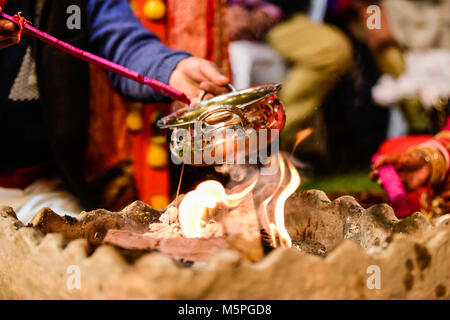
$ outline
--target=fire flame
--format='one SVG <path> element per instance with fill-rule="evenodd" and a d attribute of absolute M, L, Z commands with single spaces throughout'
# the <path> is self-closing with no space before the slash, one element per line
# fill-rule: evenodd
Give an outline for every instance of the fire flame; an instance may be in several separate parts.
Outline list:
<path fill-rule="evenodd" d="M 295 143 L 292 149 L 291 153 L 294 153 L 297 148 L 300 144 L 302 142 L 307 138 L 313 133 L 313 130 L 310 128 L 308 128 L 297 132 L 296 137 Z"/>
<path fill-rule="evenodd" d="M 202 224 L 203 224 L 209 209 L 216 208 L 217 204 L 222 203 L 229 207 L 235 207 L 242 201 L 247 194 L 253 190 L 257 182 L 257 178 L 250 185 L 240 192 L 228 195 L 227 194 L 222 184 L 217 181 L 211 180 L 203 182 L 193 191 L 189 192 L 183 199 L 179 208 L 179 221 L 184 234 L 189 238 L 201 238 L 202 234 Z"/>
<path fill-rule="evenodd" d="M 206 219 L 208 214 L 208 210 L 214 208 L 220 203 L 230 208 L 237 207 L 249 193 L 253 191 L 258 181 L 258 176 L 251 183 L 240 192 L 228 194 L 222 184 L 217 181 L 211 180 L 200 183 L 197 188 L 186 195 L 181 202 L 179 208 L 179 222 L 185 236 L 189 238 L 201 238 Z M 260 207 L 263 223 L 271 238 L 273 246 L 292 247 L 292 242 L 285 226 L 284 207 L 286 200 L 296 191 L 300 184 L 301 180 L 300 176 L 295 167 L 287 160 L 280 155 L 278 159 L 279 163 L 279 179 L 276 187 L 268 197 L 262 202 Z"/>
<path fill-rule="evenodd" d="M 292 247 L 292 241 L 285 226 L 284 206 L 286 201 L 297 189 L 300 185 L 301 181 L 299 173 L 293 165 L 287 160 L 286 161 L 288 164 L 290 175 L 289 181 L 285 187 L 282 187 L 283 183 L 286 178 L 286 169 L 285 160 L 280 156 L 279 160 L 280 178 L 274 193 L 267 198 L 262 204 L 261 206 L 265 223 L 272 241 L 272 246 L 277 247 L 277 239 L 281 247 Z M 269 205 L 277 193 L 278 195 L 275 202 L 274 215 L 273 217 L 269 211 Z"/>
<path fill-rule="evenodd" d="M 275 208 L 275 220 L 277 228 L 278 235 L 280 240 L 281 246 L 286 247 L 291 247 L 292 243 L 291 239 L 287 231 L 285 226 L 284 211 L 284 206 L 286 201 L 297 189 L 300 185 L 301 181 L 300 175 L 294 166 L 289 162 L 288 163 L 291 177 L 289 182 L 287 186 L 283 189 L 276 203 Z"/>
<path fill-rule="evenodd" d="M 273 193 L 272 193 L 267 199 L 263 201 L 262 206 L 261 204 L 264 220 L 265 218 L 266 227 L 267 231 L 268 231 L 272 241 L 272 246 L 276 247 L 276 243 L 277 229 L 275 224 L 270 222 L 270 218 L 269 209 L 268 207 L 276 193 L 277 192 Z M 285 166 L 284 161 L 283 161 L 280 156 L 279 164 L 280 172 L 280 178 L 277 186 L 275 190 L 278 190 L 281 186 L 282 185 L 285 174 Z"/>
<path fill-rule="evenodd" d="M 179 207 L 179 222 L 185 236 L 191 238 L 201 238 L 203 229 L 208 213 L 208 209 L 214 209 L 220 202 L 229 207 L 236 207 L 242 202 L 246 195 L 253 191 L 258 181 L 257 176 L 252 183 L 240 192 L 228 195 L 225 190 L 222 184 L 217 181 L 210 180 L 202 183 L 193 191 L 189 192 L 182 201 Z M 275 189 L 259 206 L 262 218 L 261 222 L 271 238 L 273 246 L 292 247 L 292 242 L 285 225 L 285 219 L 284 208 L 286 200 L 295 192 L 300 185 L 301 179 L 299 174 L 294 165 L 280 154 L 278 159 L 279 163 L 279 179 Z M 312 134 L 312 130 L 310 128 L 299 131 L 296 135 L 296 141 L 291 153 L 293 153 L 300 143 Z M 289 176 L 286 175 L 286 162 L 289 172 Z M 287 183 L 284 182 L 288 179 Z"/>

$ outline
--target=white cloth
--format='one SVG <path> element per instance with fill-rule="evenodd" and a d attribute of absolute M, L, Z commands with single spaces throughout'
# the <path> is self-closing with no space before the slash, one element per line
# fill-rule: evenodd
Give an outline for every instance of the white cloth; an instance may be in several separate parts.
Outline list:
<path fill-rule="evenodd" d="M 32 55 L 30 46 L 28 47 L 25 54 L 21 67 L 12 87 L 8 98 L 13 101 L 25 101 L 38 100 L 40 96 L 37 82 L 36 67 L 35 62 Z"/>
<path fill-rule="evenodd" d="M 266 44 L 252 41 L 232 41 L 229 46 L 229 50 L 234 86 L 238 89 L 243 89 L 257 85 L 271 83 L 281 83 L 286 74 L 286 67 L 283 59 L 278 54 L 276 51 Z"/>
<path fill-rule="evenodd" d="M 40 97 L 38 85 L 37 81 L 36 66 L 31 50 L 31 46 L 28 46 L 25 54 L 18 74 L 11 89 L 10 93 L 8 98 L 13 101 L 27 101 L 38 100 Z M 36 0 L 34 25 L 39 26 L 41 13 L 46 0 Z"/>
<path fill-rule="evenodd" d="M 409 127 L 408 123 L 403 114 L 401 110 L 398 106 L 394 106 L 389 110 L 390 114 L 387 133 L 387 138 L 389 139 L 397 137 L 399 137 L 407 135 L 409 131 Z"/>
<path fill-rule="evenodd" d="M 372 89 L 372 96 L 377 103 L 384 106 L 389 106 L 398 102 L 406 98 L 419 98 L 424 107 L 429 109 L 441 99 L 448 99 L 450 96 L 450 50 L 440 49 L 429 49 L 427 50 L 411 50 L 405 54 L 406 70 L 401 76 L 396 79 L 387 74 L 383 75 Z"/>
<path fill-rule="evenodd" d="M 327 4 L 327 0 L 312 0 L 310 10 L 308 14 L 311 21 L 318 23 L 322 23 L 326 14 Z"/>
<path fill-rule="evenodd" d="M 43 179 L 35 182 L 26 188 L 24 189 L 0 188 L 0 205 L 12 207 L 16 213 L 18 219 L 26 224 L 31 221 L 35 214 L 36 214 L 43 208 L 49 208 L 61 216 L 67 215 L 75 217 L 81 213 L 83 209 L 77 198 L 62 188 L 61 181 L 58 179 Z"/>

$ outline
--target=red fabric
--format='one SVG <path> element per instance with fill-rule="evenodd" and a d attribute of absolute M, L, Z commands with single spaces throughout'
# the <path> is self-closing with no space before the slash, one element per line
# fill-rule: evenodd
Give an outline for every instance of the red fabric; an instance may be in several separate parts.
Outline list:
<path fill-rule="evenodd" d="M 170 193 L 169 170 L 168 165 L 163 168 L 152 168 L 147 161 L 147 153 L 150 147 L 149 142 L 151 137 L 156 136 L 150 125 L 145 125 L 141 131 L 133 135 L 132 139 L 133 157 L 134 173 L 135 181 L 138 192 L 139 198 L 143 201 L 152 205 L 152 198 L 156 196 L 162 196 L 169 199 Z M 152 115 L 155 111 L 167 109 L 167 105 L 163 104 L 153 104 L 147 105 L 143 109 L 143 115 L 144 123 L 150 124 L 151 122 Z"/>
<path fill-rule="evenodd" d="M 150 30 L 158 36 L 162 42 L 167 43 L 167 30 L 166 26 L 168 25 L 167 13 L 163 19 L 157 20 L 152 20 L 147 18 L 144 14 L 143 10 L 144 6 L 148 0 L 134 0 L 134 12 L 144 26 Z"/>
<path fill-rule="evenodd" d="M 131 156 L 131 137 L 125 121 L 128 113 L 127 103 L 125 99 L 115 92 L 107 77 L 106 73 L 98 67 L 91 65 L 90 68 L 90 107 L 89 142 L 85 166 L 85 175 L 88 183 L 94 181 L 105 174 L 110 170 L 118 166 L 119 164 L 130 160 Z"/>
<path fill-rule="evenodd" d="M 168 104 L 146 104 L 143 109 L 142 116 L 144 126 L 142 130 L 132 135 L 132 152 L 134 172 L 134 178 L 139 199 L 151 205 L 156 206 L 151 200 L 155 197 L 164 197 L 170 200 L 169 169 L 167 165 L 165 168 L 152 168 L 147 161 L 147 156 L 150 146 L 150 139 L 155 136 L 152 127 L 152 117 L 153 113 L 159 110 L 162 114 L 166 114 L 170 108 Z M 149 19 L 145 16 L 143 11 L 146 0 L 134 0 L 134 12 L 144 26 L 159 36 L 161 41 L 167 44 L 168 40 L 168 32 L 171 13 L 167 12 L 164 18 L 156 21 Z M 164 1 L 166 5 L 168 1 Z"/>
<path fill-rule="evenodd" d="M 207 36 L 206 53 L 206 59 L 212 61 L 214 61 L 215 45 L 215 19 L 216 5 L 216 1 L 214 0 L 208 0 L 207 4 L 206 25 Z"/>
<path fill-rule="evenodd" d="M 6 5 L 7 1 L 8 0 L 0 0 L 0 7 L 4 7 Z"/>
<path fill-rule="evenodd" d="M 381 170 L 379 170 L 381 179 L 383 182 L 383 186 L 388 194 L 395 211 L 397 217 L 402 218 L 410 215 L 414 212 L 420 211 L 423 206 L 421 202 L 422 194 L 429 189 L 421 188 L 413 192 L 407 194 L 402 185 L 398 186 L 396 185 L 397 179 L 401 185 L 400 179 L 396 173 L 383 177 L 381 177 Z M 427 141 L 434 137 L 430 135 L 414 135 L 412 136 L 407 136 L 390 139 L 383 142 L 379 149 L 379 154 L 398 154 L 406 152 L 410 148 L 426 141 Z M 391 190 L 395 190 L 399 188 L 403 191 L 394 192 Z"/>
<path fill-rule="evenodd" d="M 415 135 L 411 136 L 406 136 L 387 140 L 380 146 L 379 151 L 380 154 L 396 154 L 405 153 L 410 148 L 418 145 L 433 138 L 433 135 Z M 410 213 L 416 212 L 424 209 L 428 211 L 431 210 L 431 201 L 433 197 L 433 189 L 429 186 L 425 186 L 418 189 L 413 192 L 408 193 L 408 202 Z"/>
<path fill-rule="evenodd" d="M 447 121 L 443 128 L 442 127 L 442 131 L 450 131 L 450 115 L 447 119 Z"/>
<path fill-rule="evenodd" d="M 339 0 L 337 1 L 336 10 L 339 12 L 343 12 L 349 8 L 352 4 L 354 0 Z"/>
<path fill-rule="evenodd" d="M 412 213 L 420 211 L 424 208 L 427 212 L 431 210 L 431 202 L 433 198 L 434 193 L 433 189 L 429 186 L 425 186 L 418 189 L 413 192 L 408 193 L 408 197 L 409 207 Z"/>
<path fill-rule="evenodd" d="M 406 152 L 410 148 L 424 142 L 433 138 L 433 136 L 429 135 L 415 135 L 413 136 L 407 136 L 396 138 L 390 139 L 383 142 L 379 149 L 379 153 L 384 154 L 397 154 Z"/>
<path fill-rule="evenodd" d="M 47 162 L 30 167 L 16 169 L 8 172 L 4 172 L 0 174 L 0 187 L 7 188 L 18 188 L 23 189 L 25 188 L 37 180 L 46 176 L 48 172 L 50 167 L 50 163 Z"/>

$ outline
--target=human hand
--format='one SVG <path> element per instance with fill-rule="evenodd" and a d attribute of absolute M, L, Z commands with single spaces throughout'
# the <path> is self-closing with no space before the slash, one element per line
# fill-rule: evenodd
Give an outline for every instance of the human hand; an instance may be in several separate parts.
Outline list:
<path fill-rule="evenodd" d="M 193 57 L 182 60 L 173 72 L 169 80 L 169 85 L 174 88 L 184 93 L 193 103 L 197 102 L 200 92 L 205 91 L 209 93 L 209 97 L 205 96 L 208 98 L 212 95 L 218 95 L 230 91 L 225 87 L 230 81 L 227 77 L 223 75 L 215 64 L 206 60 L 194 57 Z"/>
<path fill-rule="evenodd" d="M 371 179 L 374 181 L 378 179 L 378 174 L 377 169 L 385 165 L 393 165 L 396 169 L 405 187 L 409 191 L 413 191 L 427 183 L 431 175 L 431 167 L 423 156 L 416 152 L 407 153 L 388 155 L 383 155 L 378 158 L 372 166 L 372 170 L 370 174 Z"/>
<path fill-rule="evenodd" d="M 0 19 L 0 49 L 6 48 L 13 45 L 17 43 L 19 39 L 18 30 L 13 22 L 9 21 L 5 19 Z M 2 12 L 2 8 L 0 6 L 0 13 Z"/>

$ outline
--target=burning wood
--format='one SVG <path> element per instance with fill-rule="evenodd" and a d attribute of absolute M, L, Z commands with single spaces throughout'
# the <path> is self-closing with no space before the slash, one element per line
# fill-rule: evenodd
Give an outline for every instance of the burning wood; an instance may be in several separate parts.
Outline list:
<path fill-rule="evenodd" d="M 260 228 L 252 194 L 249 194 L 243 198 L 241 204 L 237 207 L 227 212 L 221 221 L 226 235 L 226 238 L 231 248 L 237 251 L 251 261 L 258 261 L 262 259 L 263 255 L 263 249 Z M 212 216 L 217 216 L 217 212 L 215 215 Z"/>
<path fill-rule="evenodd" d="M 156 250 L 174 258 L 189 261 L 206 261 L 218 252 L 229 248 L 229 246 L 223 238 L 212 238 L 208 239 L 194 238 L 156 238 L 149 235 L 136 233 L 125 230 L 109 230 L 104 240 L 104 243 L 114 245 L 125 249 L 136 250 L 146 250 L 144 251 Z"/>
<path fill-rule="evenodd" d="M 266 230 L 265 234 L 270 236 L 271 246 L 291 247 L 292 242 L 284 224 L 284 206 L 287 199 L 300 185 L 300 177 L 293 165 L 279 157 L 278 159 L 280 168 L 278 176 L 266 178 L 256 175 L 228 191 L 218 181 L 205 181 L 194 190 L 179 198 L 164 211 L 157 211 L 141 202 L 136 202 L 118 213 L 113 213 L 103 210 L 83 213 L 79 218 L 61 217 L 48 209 L 41 211 L 30 224 L 45 233 L 62 233 L 67 239 L 86 238 L 95 247 L 105 242 L 127 250 L 160 251 L 174 258 L 192 261 L 205 261 L 220 250 L 229 249 L 236 251 L 243 257 L 251 261 L 260 261 L 264 255 L 263 244 L 269 242 L 261 237 L 261 229 Z M 257 186 L 266 188 L 266 179 L 278 180 L 276 188 L 269 188 L 270 194 L 255 201 L 254 192 Z"/>
<path fill-rule="evenodd" d="M 187 237 L 182 228 L 178 214 L 178 209 L 172 206 L 167 209 L 161 216 L 158 222 L 150 224 L 146 233 L 140 233 L 121 230 L 109 230 L 103 242 L 126 249 L 135 250 L 157 250 L 177 259 L 182 259 L 192 261 L 206 261 L 214 254 L 223 249 L 231 249 L 237 251 L 244 257 L 251 261 L 259 261 L 263 256 L 263 251 L 258 221 L 251 194 L 247 194 L 242 200 L 240 205 L 231 209 L 223 205 L 217 205 L 205 212 L 206 219 L 199 221 L 201 233 L 199 237 Z"/>

